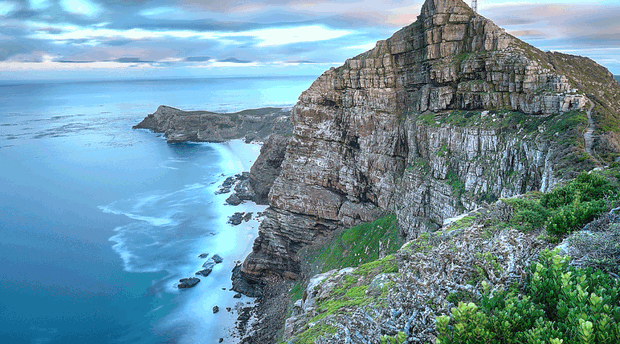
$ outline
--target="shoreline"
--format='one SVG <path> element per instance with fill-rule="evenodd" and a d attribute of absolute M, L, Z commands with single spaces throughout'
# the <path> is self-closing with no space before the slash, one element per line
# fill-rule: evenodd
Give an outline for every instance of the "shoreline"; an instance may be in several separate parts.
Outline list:
<path fill-rule="evenodd" d="M 261 143 L 245 143 L 241 138 L 220 143 L 200 143 L 216 150 L 221 159 L 219 163 L 223 172 L 212 184 L 205 187 L 205 191 L 213 201 L 210 206 L 216 207 L 217 218 L 213 221 L 218 228 L 215 235 L 206 234 L 192 249 L 194 257 L 186 263 L 191 266 L 187 277 L 194 277 L 194 271 L 201 270 L 201 264 L 216 253 L 224 258 L 224 262 L 217 265 L 208 277 L 197 276 L 202 280 L 197 286 L 188 290 L 177 290 L 178 293 L 189 293 L 180 307 L 166 317 L 171 319 L 164 324 L 165 330 L 173 331 L 184 326 L 187 331 L 179 336 L 180 342 L 199 342 L 203 341 L 217 343 L 221 337 L 225 343 L 238 343 L 240 340 L 237 329 L 237 319 L 244 309 L 255 306 L 255 299 L 243 295 L 239 298 L 234 297 L 237 293 L 232 290 L 232 269 L 251 252 L 253 243 L 258 235 L 258 227 L 262 218 L 257 218 L 256 214 L 266 209 L 267 205 L 258 205 L 251 201 L 246 201 L 236 206 L 226 204 L 225 200 L 231 193 L 215 194 L 215 192 L 226 178 L 249 170 L 260 153 Z M 235 226 L 228 223 L 228 218 L 236 212 L 252 212 L 252 219 Z M 194 313 L 196 322 L 191 327 L 173 319 L 181 318 L 180 314 Z M 209 253 L 209 258 L 201 259 L 196 256 L 203 253 Z M 213 306 L 219 307 L 218 313 L 213 313 Z"/>

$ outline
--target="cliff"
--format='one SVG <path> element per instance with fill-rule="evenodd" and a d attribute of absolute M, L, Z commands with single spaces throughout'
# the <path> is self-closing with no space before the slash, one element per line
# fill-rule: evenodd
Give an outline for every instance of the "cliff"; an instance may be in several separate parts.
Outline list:
<path fill-rule="evenodd" d="M 132 128 L 137 129 L 149 129 L 155 132 L 163 133 L 169 143 L 190 141 L 199 142 L 222 142 L 233 139 L 245 138 L 249 141 L 256 139 L 264 140 L 272 133 L 290 135 L 292 130 L 290 119 L 290 111 L 279 108 L 265 108 L 249 110 L 233 113 L 217 113 L 205 111 L 184 111 L 163 105 L 158 107 L 156 112 L 147 116 L 138 124 Z"/>
<path fill-rule="evenodd" d="M 238 275 L 246 282 L 261 285 L 273 277 L 296 279 L 300 273 L 298 253 L 301 248 L 329 236 L 335 230 L 374 220 L 386 212 L 395 214 L 403 234 L 412 240 L 421 233 L 439 228 L 444 220 L 498 199 L 532 191 L 545 191 L 582 170 L 587 170 L 615 159 L 620 151 L 619 129 L 620 87 L 609 72 L 589 59 L 556 53 L 545 53 L 510 35 L 489 20 L 475 13 L 462 0 L 427 0 L 416 22 L 400 30 L 387 40 L 379 41 L 374 49 L 348 60 L 340 67 L 327 70 L 300 97 L 292 112 L 293 131 L 280 172 L 269 195 L 269 207 L 251 253 L 244 262 Z M 583 138 L 586 130 L 592 134 L 590 141 Z"/>

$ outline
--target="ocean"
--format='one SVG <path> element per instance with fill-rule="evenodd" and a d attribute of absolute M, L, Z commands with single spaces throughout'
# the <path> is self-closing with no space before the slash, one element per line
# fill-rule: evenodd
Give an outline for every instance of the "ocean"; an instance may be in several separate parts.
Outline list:
<path fill-rule="evenodd" d="M 225 195 L 214 195 L 216 188 L 228 176 L 248 170 L 261 148 L 255 144 L 246 145 L 239 140 L 224 144 L 193 143 L 167 144 L 161 135 L 130 128 L 162 104 L 186 110 L 232 111 L 268 106 L 292 106 L 301 92 L 310 86 L 315 77 L 194 79 L 82 82 L 1 82 L 0 87 L 0 302 L 0 343 L 215 343 L 222 337 L 229 344 L 230 327 L 235 320 L 234 309 L 253 302 L 248 298 L 235 299 L 231 290 L 230 270 L 250 251 L 258 223 L 256 219 L 235 227 L 225 223 L 234 211 L 261 211 L 266 207 L 245 203 L 237 207 L 224 205 Z M 175 286 L 179 278 L 193 276 L 205 260 L 197 257 L 200 253 L 219 254 L 225 259 L 193 289 L 179 290 Z M 221 309 L 216 315 L 211 310 L 216 304 Z"/>

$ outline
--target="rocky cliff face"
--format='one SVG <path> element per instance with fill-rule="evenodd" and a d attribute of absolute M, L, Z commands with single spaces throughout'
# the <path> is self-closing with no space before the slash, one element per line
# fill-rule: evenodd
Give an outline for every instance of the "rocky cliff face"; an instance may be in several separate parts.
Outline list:
<path fill-rule="evenodd" d="M 590 168 L 599 160 L 585 153 L 582 133 L 587 125 L 589 104 L 597 105 L 593 118 L 611 118 L 617 129 L 619 105 L 609 96 L 620 88 L 608 71 L 587 59 L 579 60 L 578 70 L 588 69 L 592 73 L 589 77 L 607 85 L 612 91 L 594 97 L 579 88 L 580 74 L 570 68 L 576 59 L 568 55 L 545 53 L 513 37 L 490 21 L 473 12 L 462 0 L 427 0 L 416 22 L 402 29 L 385 41 L 379 41 L 374 49 L 346 61 L 343 66 L 326 71 L 302 94 L 293 110 L 294 129 L 280 173 L 269 195 L 270 204 L 251 253 L 243 264 L 240 275 L 250 282 L 261 283 L 272 274 L 296 279 L 299 271 L 295 256 L 300 248 L 330 234 L 335 229 L 373 220 L 386 211 L 395 213 L 404 232 L 412 239 L 421 231 L 437 228 L 445 219 L 475 208 L 480 204 L 532 190 L 544 191 L 575 170 Z M 607 147 L 606 154 L 618 154 L 617 133 L 596 136 L 600 147 Z"/>
<path fill-rule="evenodd" d="M 284 159 L 287 145 L 291 137 L 277 134 L 272 134 L 261 148 L 260 155 L 251 167 L 249 181 L 254 196 L 253 199 L 256 204 L 268 204 L 268 196 L 276 178 L 280 175 L 281 165 Z"/>
<path fill-rule="evenodd" d="M 222 114 L 205 111 L 185 111 L 162 105 L 155 113 L 150 114 L 139 123 L 132 128 L 137 129 L 148 129 L 158 132 L 163 133 L 170 143 L 190 141 L 199 142 L 221 142 L 233 139 L 245 138 L 248 142 L 254 139 L 264 140 L 272 133 L 291 135 L 292 127 L 290 120 L 290 111 L 279 108 L 266 108 L 247 110 L 235 113 L 226 113 Z"/>

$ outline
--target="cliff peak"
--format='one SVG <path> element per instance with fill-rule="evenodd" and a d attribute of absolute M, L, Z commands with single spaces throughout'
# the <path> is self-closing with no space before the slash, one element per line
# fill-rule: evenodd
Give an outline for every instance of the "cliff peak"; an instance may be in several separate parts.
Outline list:
<path fill-rule="evenodd" d="M 462 0 L 426 0 L 422 7 L 420 18 L 427 18 L 439 13 L 449 13 L 466 14 L 473 15 L 475 14 L 471 8 Z"/>
<path fill-rule="evenodd" d="M 295 256 L 301 248 L 329 235 L 335 230 L 374 220 L 381 214 L 394 213 L 403 232 L 414 238 L 420 231 L 432 229 L 444 220 L 488 202 L 530 191 L 547 191 L 570 173 L 594 167 L 601 161 L 609 161 L 620 154 L 619 117 L 620 87 L 606 69 L 590 60 L 562 54 L 544 52 L 512 36 L 489 20 L 475 13 L 461 0 L 426 0 L 417 21 L 401 29 L 369 51 L 347 60 L 342 66 L 325 71 L 300 97 L 292 113 L 294 129 L 279 176 L 269 194 L 270 205 L 250 255 L 240 270 L 240 275 L 249 281 L 263 283 L 271 274 L 295 279 L 300 272 Z M 594 132 L 593 126 L 600 131 L 584 151 L 583 132 Z"/>

